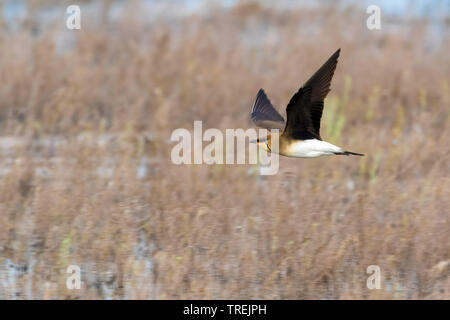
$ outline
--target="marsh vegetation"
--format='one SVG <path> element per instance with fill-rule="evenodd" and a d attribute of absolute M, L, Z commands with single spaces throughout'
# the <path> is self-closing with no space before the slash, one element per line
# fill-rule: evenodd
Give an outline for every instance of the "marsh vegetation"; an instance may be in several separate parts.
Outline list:
<path fill-rule="evenodd" d="M 49 8 L 37 3 L 13 29 L 3 20 L 0 34 L 0 299 L 28 299 L 133 299 L 450 299 L 449 261 L 450 257 L 450 64 L 449 17 L 443 17 L 440 37 L 431 40 L 427 18 L 386 17 L 381 31 L 367 31 L 365 9 L 354 5 L 339 6 L 328 1 L 323 6 L 278 8 L 247 1 L 228 7 L 207 4 L 203 10 L 182 15 L 159 14 L 148 20 L 142 2 L 131 0 L 113 14 L 105 14 L 111 5 L 95 6 L 83 16 L 81 31 L 66 31 L 63 19 L 35 21 L 33 14 Z M 203 120 L 204 128 L 248 128 L 251 104 L 258 89 L 263 86 L 282 115 L 290 97 L 320 64 L 340 46 L 342 53 L 325 106 L 321 135 L 328 141 L 367 154 L 363 158 L 329 157 L 310 160 L 280 158 L 280 172 L 273 176 L 259 176 L 256 165 L 173 165 L 170 160 L 170 133 L 177 128 L 191 128 L 194 120 Z M 82 271 L 82 289 L 66 289 L 67 265 L 79 265 Z M 367 290 L 367 266 L 379 265 L 382 273 L 381 290 Z M 57 7 L 65 17 L 65 7 Z"/>

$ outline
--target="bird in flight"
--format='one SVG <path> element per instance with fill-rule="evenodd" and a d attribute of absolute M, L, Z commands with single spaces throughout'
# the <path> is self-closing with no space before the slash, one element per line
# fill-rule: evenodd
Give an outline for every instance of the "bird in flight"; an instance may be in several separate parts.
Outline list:
<path fill-rule="evenodd" d="M 324 100 L 330 89 L 330 85 L 337 63 L 340 52 L 339 48 L 310 79 L 295 93 L 286 107 L 287 121 L 277 112 L 266 95 L 263 89 L 259 90 L 252 108 L 251 118 L 256 126 L 268 129 L 276 129 L 283 130 L 282 133 L 275 133 L 269 134 L 266 138 L 253 141 L 269 152 L 273 152 L 271 142 L 276 135 L 279 142 L 278 153 L 288 157 L 311 158 L 327 155 L 350 155 L 363 156 L 363 154 L 346 151 L 337 146 L 322 140 L 320 133 L 320 123 L 324 105 Z"/>

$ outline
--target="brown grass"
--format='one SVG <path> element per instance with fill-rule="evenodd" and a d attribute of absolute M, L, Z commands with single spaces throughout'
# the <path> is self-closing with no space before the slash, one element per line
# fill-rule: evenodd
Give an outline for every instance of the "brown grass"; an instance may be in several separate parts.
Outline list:
<path fill-rule="evenodd" d="M 449 261 L 450 129 L 450 73 L 448 25 L 443 28 L 445 38 L 428 48 L 426 20 L 392 20 L 398 31 L 367 31 L 364 9 L 352 8 L 341 10 L 333 6 L 279 10 L 247 2 L 228 10 L 211 5 L 205 15 L 196 14 L 174 19 L 158 17 L 147 22 L 138 3 L 127 5 L 117 20 L 83 19 L 81 31 L 64 31 L 59 21 L 35 32 L 26 27 L 14 32 L 4 28 L 0 33 L 0 142 L 0 298 L 43 298 L 126 299 L 450 299 Z M 260 177 L 251 165 L 173 165 L 170 160 L 170 133 L 181 126 L 192 130 L 194 120 L 203 120 L 203 128 L 247 128 L 252 98 L 262 86 L 280 111 L 305 79 L 339 46 L 343 50 L 325 108 L 322 131 L 324 139 L 354 151 L 366 153 L 366 157 L 332 157 L 309 160 L 281 158 L 278 175 Z M 66 268 L 73 263 L 82 268 L 82 289 L 66 289 Z M 381 290 L 368 290 L 366 267 L 379 264 L 382 274 Z M 73 44 L 73 49 L 58 50 L 55 40 L 59 32 L 64 32 L 63 45 Z M 137 176 L 137 168 L 146 169 L 146 175 Z"/>

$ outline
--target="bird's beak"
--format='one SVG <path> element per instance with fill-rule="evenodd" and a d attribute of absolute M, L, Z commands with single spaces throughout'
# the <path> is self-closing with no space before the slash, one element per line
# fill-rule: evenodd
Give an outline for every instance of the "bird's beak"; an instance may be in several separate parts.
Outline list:
<path fill-rule="evenodd" d="M 250 143 L 263 144 L 267 141 L 267 138 L 261 138 L 263 139 L 259 138 L 261 139 L 251 140 L 249 141 Z"/>

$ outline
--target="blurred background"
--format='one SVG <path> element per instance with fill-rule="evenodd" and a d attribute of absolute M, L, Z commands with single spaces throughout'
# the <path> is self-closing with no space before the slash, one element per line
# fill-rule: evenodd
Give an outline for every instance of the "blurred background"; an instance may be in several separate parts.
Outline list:
<path fill-rule="evenodd" d="M 450 107 L 450 1 L 367 1 L 194 1 L 2 1 L 0 9 L 0 299 L 450 299 Z M 301 85 L 337 48 L 343 48 L 330 92 L 326 100 L 321 135 L 327 141 L 367 155 L 363 157 L 331 157 L 312 159 L 280 158 L 280 172 L 275 176 L 260 176 L 256 165 L 174 165 L 170 160 L 172 130 L 182 127 L 192 130 L 194 120 L 203 120 L 203 128 L 250 128 L 249 113 L 257 90 L 262 87 L 283 116 L 286 104 Z M 81 9 L 81 30 L 66 29 L 66 7 L 77 3 Z M 366 7 L 373 3 L 381 8 L 381 30 L 368 30 Z M 366 285 L 368 265 L 378 265 L 381 270 L 381 290 L 369 290 Z M 81 290 L 69 290 L 66 286 L 68 265 L 81 267 Z"/>

